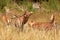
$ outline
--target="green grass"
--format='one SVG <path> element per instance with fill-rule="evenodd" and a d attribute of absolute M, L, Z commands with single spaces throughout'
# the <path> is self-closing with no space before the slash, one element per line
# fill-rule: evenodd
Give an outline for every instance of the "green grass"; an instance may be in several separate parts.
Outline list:
<path fill-rule="evenodd" d="M 34 3 L 27 0 L 19 1 L 16 6 L 15 4 L 17 3 L 14 4 L 12 0 L 4 0 L 6 1 L 2 0 L 0 2 L 0 11 L 4 11 L 4 7 L 7 6 L 11 7 L 9 8 L 20 10 L 17 6 L 18 5 L 18 6 L 22 6 L 26 7 L 28 11 L 35 11 L 37 9 L 33 9 L 32 4 Z M 60 11 L 60 1 L 58 0 L 50 0 L 49 2 L 43 1 L 42 6 L 42 7 L 47 9 L 52 10 Z"/>
<path fill-rule="evenodd" d="M 51 0 L 48 2 L 43 2 L 43 4 L 42 4 L 44 8 L 46 8 L 52 10 L 60 11 L 60 5 L 58 4 L 60 4 L 58 0 Z"/>

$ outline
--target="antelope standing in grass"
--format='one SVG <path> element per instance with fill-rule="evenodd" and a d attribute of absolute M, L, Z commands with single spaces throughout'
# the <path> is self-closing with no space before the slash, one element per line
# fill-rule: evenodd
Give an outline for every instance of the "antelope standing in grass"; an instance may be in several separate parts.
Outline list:
<path fill-rule="evenodd" d="M 51 20 L 50 22 L 37 22 L 31 21 L 27 23 L 31 26 L 31 27 L 36 28 L 38 29 L 43 28 L 48 30 L 51 29 L 51 28 L 56 26 L 54 15 L 52 13 Z"/>
<path fill-rule="evenodd" d="M 4 13 L 2 19 L 3 17 L 3 21 L 5 25 L 9 25 L 11 21 L 11 19 L 5 14 Z"/>
<path fill-rule="evenodd" d="M 8 16 L 7 13 L 9 13 L 9 11 L 10 11 L 8 7 L 5 7 L 6 14 L 5 12 L 2 17 L 2 18 L 5 24 L 8 25 L 10 24 L 11 20 Z"/>
<path fill-rule="evenodd" d="M 23 15 L 16 18 L 15 25 L 17 27 L 21 27 L 23 31 L 23 29 L 24 24 L 26 24 L 28 20 L 32 13 L 31 13 L 27 11 L 25 11 L 25 13 Z"/>

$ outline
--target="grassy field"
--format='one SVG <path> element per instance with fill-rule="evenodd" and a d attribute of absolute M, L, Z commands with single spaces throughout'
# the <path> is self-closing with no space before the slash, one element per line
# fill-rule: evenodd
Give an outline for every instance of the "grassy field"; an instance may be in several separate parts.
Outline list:
<path fill-rule="evenodd" d="M 43 30 L 31 29 L 29 28 L 31 27 L 27 26 L 27 23 L 24 27 L 24 28 L 23 32 L 19 31 L 18 28 L 17 28 L 13 26 L 5 26 L 2 21 L 2 20 L 0 20 L 0 40 L 60 40 L 60 20 L 59 16 L 60 18 L 60 13 L 55 11 L 53 12 L 49 12 L 51 13 L 45 12 L 39 13 L 35 13 L 30 17 L 28 21 L 31 20 L 43 22 L 46 21 L 50 21 L 50 17 L 52 13 L 55 15 L 55 19 L 57 24 L 57 28 L 54 28 L 48 31 Z M 2 16 L 0 16 L 1 19 L 2 19 Z M 45 14 L 44 15 L 44 13 L 45 13 Z M 47 18 L 47 16 L 48 16 L 48 17 Z"/>
<path fill-rule="evenodd" d="M 8 1 L 8 0 L 6 0 L 6 4 L 5 1 L 4 2 L 1 2 L 2 0 L 0 2 L 1 7 L 0 8 L 1 11 L 0 11 L 0 40 L 60 40 L 60 12 L 59 11 L 60 11 L 60 4 L 59 4 L 60 2 L 55 0 L 52 0 L 50 2 L 43 2 L 42 5 L 41 9 L 38 10 L 38 9 L 36 10 L 32 8 L 32 3 L 29 2 L 21 2 L 21 4 L 18 5 L 18 4 L 15 3 L 11 3 L 12 0 Z M 56 21 L 57 28 L 53 28 L 50 30 L 47 31 L 45 30 L 32 29 L 28 26 L 28 22 L 24 25 L 24 29 L 23 32 L 18 30 L 18 28 L 15 27 L 14 25 L 12 26 L 12 25 L 6 26 L 4 23 L 2 19 L 2 14 L 6 12 L 4 12 L 4 8 L 7 5 L 7 7 L 9 7 L 10 8 L 10 14 L 8 14 L 9 17 L 13 16 L 15 13 L 16 15 L 23 15 L 24 12 L 20 8 L 26 9 L 27 8 L 28 11 L 32 11 L 34 13 L 30 17 L 28 21 L 33 20 L 33 21 L 38 21 L 38 22 L 49 22 L 50 21 L 51 14 L 54 14 L 55 17 L 55 21 Z M 51 3 L 50 2 L 51 2 Z M 10 3 L 11 3 L 11 4 Z M 3 8 L 2 8 L 3 7 Z"/>

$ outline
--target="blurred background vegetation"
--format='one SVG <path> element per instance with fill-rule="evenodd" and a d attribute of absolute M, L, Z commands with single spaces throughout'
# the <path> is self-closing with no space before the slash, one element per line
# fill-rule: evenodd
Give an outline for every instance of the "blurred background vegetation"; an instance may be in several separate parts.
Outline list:
<path fill-rule="evenodd" d="M 19 7 L 22 6 L 26 6 L 29 11 L 34 11 L 36 9 L 33 9 L 32 4 L 35 3 L 39 3 L 41 5 L 42 3 L 42 7 L 48 9 L 53 10 L 60 11 L 60 0 L 0 0 L 0 11 L 3 12 L 4 11 L 4 7 L 7 6 L 8 6 L 13 9 L 14 8 L 18 9 L 19 11 Z"/>

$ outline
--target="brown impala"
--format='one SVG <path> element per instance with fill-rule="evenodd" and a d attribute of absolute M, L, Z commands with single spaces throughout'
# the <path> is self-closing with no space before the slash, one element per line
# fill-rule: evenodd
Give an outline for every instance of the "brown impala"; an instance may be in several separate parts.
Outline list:
<path fill-rule="evenodd" d="M 3 14 L 2 19 L 3 17 L 3 21 L 5 25 L 9 25 L 11 21 L 11 19 L 5 14 Z"/>
<path fill-rule="evenodd" d="M 31 26 L 31 27 L 39 29 L 42 28 L 49 30 L 50 29 L 54 26 L 56 26 L 55 21 L 54 15 L 52 13 L 51 20 L 50 22 L 37 22 L 31 21 L 27 23 Z"/>
<path fill-rule="evenodd" d="M 23 29 L 24 23 L 25 25 L 31 15 L 33 13 L 31 13 L 27 11 L 25 11 L 25 13 L 21 16 L 16 17 L 15 26 L 17 27 L 21 27 L 23 31 Z"/>

